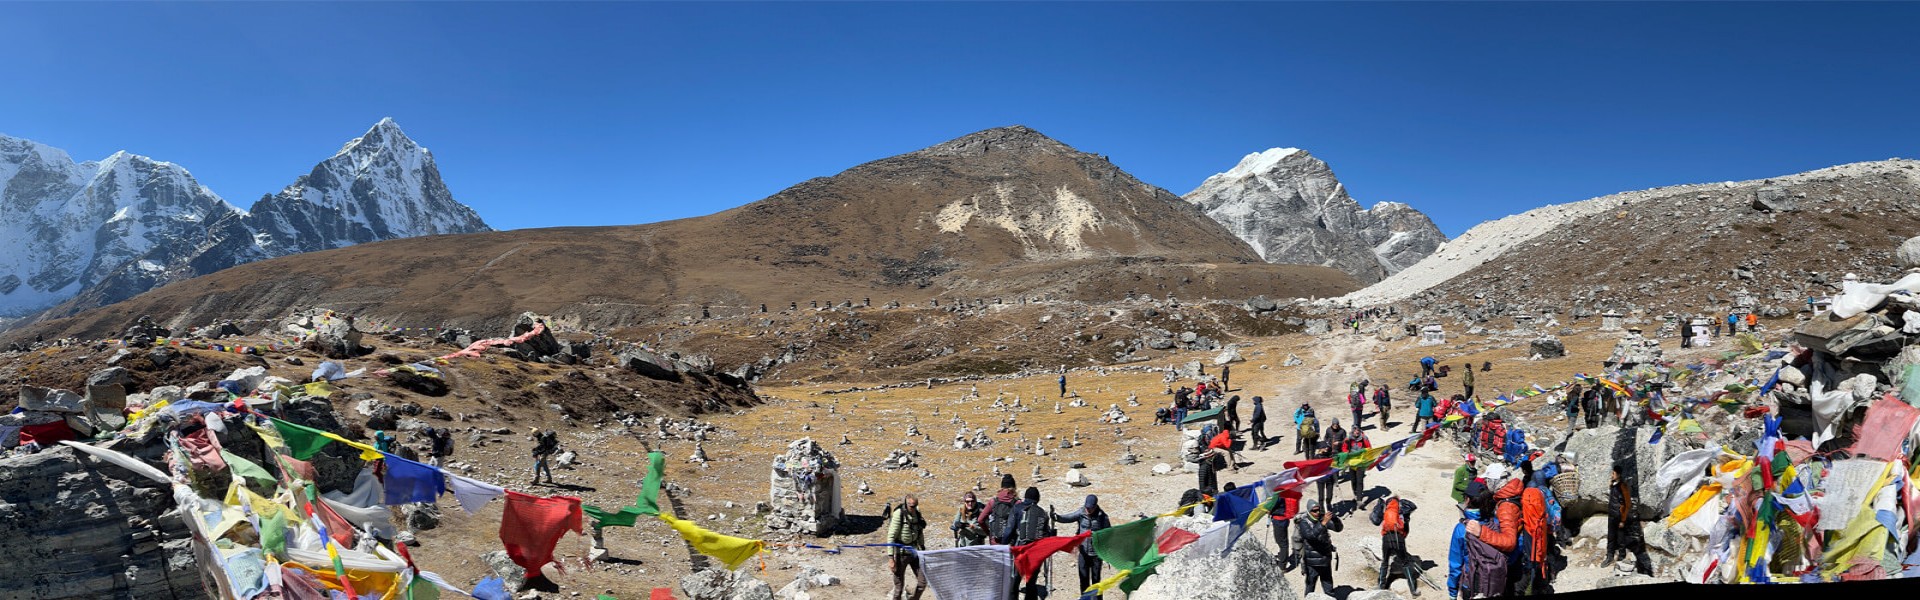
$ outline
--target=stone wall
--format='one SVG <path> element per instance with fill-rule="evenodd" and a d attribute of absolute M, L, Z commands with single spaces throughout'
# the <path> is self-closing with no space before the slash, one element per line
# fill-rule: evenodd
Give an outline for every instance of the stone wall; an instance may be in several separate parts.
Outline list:
<path fill-rule="evenodd" d="M 0 461 L 0 541 L 0 597 L 49 599 L 80 598 L 194 599 L 207 597 L 193 559 L 190 535 L 166 487 L 111 464 L 78 456 L 72 448 L 60 447 L 29 455 L 17 455 Z"/>

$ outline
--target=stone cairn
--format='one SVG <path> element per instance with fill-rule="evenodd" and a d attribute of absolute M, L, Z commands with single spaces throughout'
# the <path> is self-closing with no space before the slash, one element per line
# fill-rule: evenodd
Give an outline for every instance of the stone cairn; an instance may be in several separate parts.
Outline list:
<path fill-rule="evenodd" d="M 838 475 L 839 464 L 833 456 L 809 437 L 790 442 L 787 452 L 775 457 L 772 465 L 770 490 L 771 510 L 766 526 L 770 532 L 808 533 L 820 537 L 831 535 L 843 515 L 840 481 Z"/>

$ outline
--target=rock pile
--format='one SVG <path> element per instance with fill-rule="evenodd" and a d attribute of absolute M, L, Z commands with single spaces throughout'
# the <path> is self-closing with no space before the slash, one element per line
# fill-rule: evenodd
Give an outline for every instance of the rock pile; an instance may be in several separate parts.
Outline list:
<path fill-rule="evenodd" d="M 789 444 L 787 452 L 775 457 L 772 466 L 770 493 L 771 512 L 766 520 L 769 532 L 807 533 L 816 536 L 827 536 L 834 530 L 843 516 L 838 462 L 831 454 L 810 438 L 802 438 Z"/>

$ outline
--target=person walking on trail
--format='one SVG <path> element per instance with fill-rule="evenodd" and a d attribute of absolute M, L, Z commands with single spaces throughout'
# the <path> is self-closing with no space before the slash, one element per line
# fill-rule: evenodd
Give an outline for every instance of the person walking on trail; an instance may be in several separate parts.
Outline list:
<path fill-rule="evenodd" d="M 1600 389 L 1609 389 L 1602 386 L 1596 385 L 1593 389 L 1589 389 L 1585 394 L 1583 405 L 1583 409 L 1585 413 L 1585 425 L 1587 429 L 1593 429 L 1599 426 L 1601 414 L 1603 410 Z"/>
<path fill-rule="evenodd" d="M 1456 503 L 1465 503 L 1469 498 L 1467 491 L 1471 484 L 1477 476 L 1476 456 L 1469 452 L 1461 465 L 1456 468 L 1453 475 L 1452 496 Z"/>
<path fill-rule="evenodd" d="M 1241 432 L 1240 421 L 1238 414 L 1238 405 L 1241 398 L 1237 395 L 1232 395 L 1227 400 L 1225 406 L 1225 412 L 1227 423 L 1227 431 L 1231 433 Z"/>
<path fill-rule="evenodd" d="M 1061 398 L 1065 398 L 1067 391 L 1067 379 L 1064 373 L 1058 377 L 1059 395 Z"/>
<path fill-rule="evenodd" d="M 925 549 L 924 533 L 926 522 L 918 509 L 916 495 L 907 494 L 899 507 L 895 508 L 889 516 L 886 528 L 886 543 L 904 546 L 888 548 L 890 569 L 893 579 L 893 588 L 889 598 L 893 600 L 900 600 L 905 595 L 913 600 L 919 600 L 927 587 L 927 583 L 917 551 Z M 905 574 L 910 567 L 917 580 L 916 586 L 910 595 L 905 594 Z"/>
<path fill-rule="evenodd" d="M 1371 521 L 1381 527 L 1381 550 L 1378 589 L 1388 590 L 1393 580 L 1402 577 L 1406 579 L 1410 594 L 1415 597 L 1419 596 L 1419 576 L 1414 559 L 1408 554 L 1405 543 L 1410 527 L 1410 515 L 1417 508 L 1411 500 L 1403 499 L 1396 493 L 1391 493 L 1385 501 L 1375 505 L 1370 515 Z"/>
<path fill-rule="evenodd" d="M 1422 368 L 1421 377 L 1425 378 L 1432 375 L 1437 361 L 1431 356 L 1426 356 L 1419 360 Z"/>
<path fill-rule="evenodd" d="M 1001 535 L 1011 521 L 1015 506 L 1018 501 L 1015 480 L 1011 474 L 1002 474 L 999 489 L 983 508 L 975 521 L 976 525 L 986 534 L 988 543 L 999 545 L 1008 543 Z"/>
<path fill-rule="evenodd" d="M 1305 580 L 1304 593 L 1310 593 L 1318 581 L 1324 594 L 1332 595 L 1334 583 L 1332 579 L 1334 558 L 1337 552 L 1329 533 L 1341 531 L 1343 526 L 1340 520 L 1330 514 L 1322 502 L 1308 498 L 1306 502 L 1306 514 L 1296 518 L 1292 526 L 1292 545 L 1300 550 L 1291 561 L 1302 569 Z"/>
<path fill-rule="evenodd" d="M 1362 428 L 1363 424 L 1362 415 L 1366 399 L 1365 394 L 1356 385 L 1348 395 L 1347 400 L 1353 416 L 1352 422 L 1356 429 Z"/>
<path fill-rule="evenodd" d="M 1434 424 L 1438 402 L 1430 393 L 1422 393 L 1415 404 L 1416 416 L 1412 424 L 1411 431 L 1418 433 L 1423 426 L 1430 426 Z"/>
<path fill-rule="evenodd" d="M 1474 398 L 1475 385 L 1474 372 L 1470 363 L 1463 365 L 1461 382 L 1463 387 L 1462 395 L 1468 398 Z"/>
<path fill-rule="evenodd" d="M 1364 507 L 1365 499 L 1365 487 L 1364 478 L 1371 465 L 1365 465 L 1351 470 L 1350 480 L 1355 501 L 1354 509 L 1358 510 Z M 1347 439 L 1342 448 L 1342 452 L 1349 453 L 1357 453 L 1371 448 L 1370 441 L 1361 429 L 1357 427 L 1350 431 Z"/>
<path fill-rule="evenodd" d="M 1337 419 L 1332 419 L 1321 440 L 1319 450 L 1320 456 L 1330 458 L 1335 456 L 1340 450 L 1346 439 L 1346 431 Z M 1322 505 L 1330 506 L 1332 501 L 1333 489 L 1340 472 L 1336 470 L 1319 480 L 1319 496 Z"/>
<path fill-rule="evenodd" d="M 454 452 L 453 437 L 448 428 L 430 428 L 428 434 L 430 446 L 429 456 L 431 465 L 437 467 L 444 467 L 446 459 Z"/>
<path fill-rule="evenodd" d="M 1750 312 L 1746 315 L 1745 319 L 1748 331 L 1758 331 L 1757 313 Z"/>
<path fill-rule="evenodd" d="M 1221 388 L 1223 392 L 1227 392 L 1231 391 L 1230 380 L 1230 365 L 1225 365 L 1221 367 L 1220 374 L 1220 378 Z"/>
<path fill-rule="evenodd" d="M 559 447 L 557 432 L 549 430 L 544 432 L 536 428 L 531 433 L 536 443 L 532 453 L 535 462 L 532 485 L 537 485 L 543 472 L 546 476 L 548 485 L 554 484 L 550 467 L 551 457 L 558 453 Z"/>
<path fill-rule="evenodd" d="M 1320 433 L 1317 418 L 1312 408 L 1303 402 L 1294 414 L 1294 421 L 1296 428 L 1296 453 L 1303 454 L 1308 458 L 1313 458 Z"/>
<path fill-rule="evenodd" d="M 1607 553 L 1607 563 L 1614 563 L 1631 555 L 1635 560 L 1635 571 L 1651 576 L 1651 563 L 1646 552 L 1640 523 L 1634 515 L 1635 507 L 1631 482 L 1622 476 L 1624 469 L 1633 467 L 1623 461 L 1614 463 L 1609 485 Z"/>
<path fill-rule="evenodd" d="M 1576 383 L 1569 388 L 1565 396 L 1564 405 L 1565 416 L 1568 423 L 1568 433 L 1570 437 L 1578 428 L 1578 417 L 1580 406 L 1583 402 L 1583 390 L 1581 385 Z"/>
<path fill-rule="evenodd" d="M 1111 526 L 1110 518 L 1098 504 L 1098 497 L 1090 494 L 1086 498 L 1081 508 L 1070 513 L 1053 515 L 1053 521 L 1057 523 L 1077 523 L 1076 534 L 1094 532 L 1105 529 Z M 1079 589 L 1084 590 L 1102 579 L 1102 560 L 1095 553 L 1092 544 L 1083 542 L 1078 549 L 1078 563 Z M 1051 505 L 1048 512 L 1053 512 Z"/>
<path fill-rule="evenodd" d="M 963 493 L 960 506 L 950 526 L 955 536 L 955 547 L 961 547 L 978 545 L 986 543 L 986 531 L 978 523 L 985 507 L 977 501 L 975 494 L 970 490 Z"/>
<path fill-rule="evenodd" d="M 1010 540 L 1006 544 L 1016 546 L 1025 545 L 1053 534 L 1047 511 L 1039 506 L 1041 496 L 1038 488 L 1030 486 L 1025 490 L 1022 501 L 1013 506 L 1012 516 L 1006 531 L 1002 532 L 1002 539 Z M 1026 600 L 1037 600 L 1045 594 L 1038 580 L 1042 573 L 1036 571 L 1023 582 L 1019 581 L 1019 575 L 1015 574 L 1014 589 Z"/>
<path fill-rule="evenodd" d="M 1255 450 L 1264 450 L 1267 446 L 1269 441 L 1264 432 L 1264 427 L 1266 420 L 1266 415 L 1263 403 L 1263 398 L 1255 395 L 1252 399 L 1253 409 L 1249 421 L 1249 425 Z"/>
<path fill-rule="evenodd" d="M 1375 389 L 1372 395 L 1372 400 L 1376 408 L 1378 416 L 1380 420 L 1380 429 L 1385 432 L 1388 427 L 1388 416 L 1390 408 L 1390 393 L 1386 386 L 1382 386 Z"/>
<path fill-rule="evenodd" d="M 1277 492 L 1279 499 L 1274 511 L 1269 517 L 1277 550 L 1275 562 L 1285 570 L 1291 570 L 1290 560 L 1289 523 L 1298 516 L 1303 493 L 1296 489 L 1288 489 Z"/>

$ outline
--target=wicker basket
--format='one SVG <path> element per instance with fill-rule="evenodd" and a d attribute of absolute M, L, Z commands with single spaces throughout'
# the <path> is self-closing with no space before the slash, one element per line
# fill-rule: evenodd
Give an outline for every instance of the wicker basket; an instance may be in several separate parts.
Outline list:
<path fill-rule="evenodd" d="M 1552 478 L 1551 485 L 1555 497 L 1563 503 L 1577 494 L 1579 487 L 1579 478 L 1577 470 L 1568 468 Z"/>

